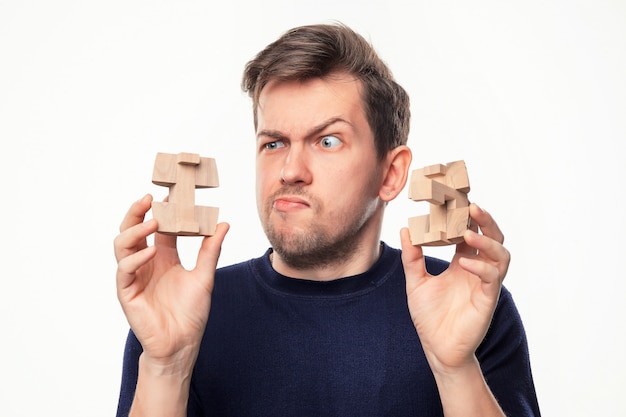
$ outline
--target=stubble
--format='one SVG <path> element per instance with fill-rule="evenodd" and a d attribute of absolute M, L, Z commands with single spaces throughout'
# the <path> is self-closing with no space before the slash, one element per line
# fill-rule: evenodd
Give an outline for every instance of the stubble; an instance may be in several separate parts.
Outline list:
<path fill-rule="evenodd" d="M 285 186 L 267 200 L 264 209 L 263 227 L 273 249 L 290 268 L 302 270 L 340 265 L 348 262 L 359 249 L 360 239 L 366 222 L 368 218 L 364 212 L 358 213 L 346 211 L 332 215 L 325 214 L 323 205 L 301 187 Z M 288 195 L 301 196 L 309 202 L 313 215 L 309 221 L 303 224 L 289 225 L 288 215 L 277 213 L 273 208 L 273 200 L 282 195 Z M 284 222 L 282 226 L 277 226 L 271 216 L 281 216 Z"/>

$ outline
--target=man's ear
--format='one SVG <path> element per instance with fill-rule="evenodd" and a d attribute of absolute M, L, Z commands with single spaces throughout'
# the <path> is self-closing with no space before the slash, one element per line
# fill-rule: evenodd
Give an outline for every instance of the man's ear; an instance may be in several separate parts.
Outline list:
<path fill-rule="evenodd" d="M 408 179 L 408 172 L 412 158 L 411 150 L 406 145 L 401 145 L 388 152 L 385 159 L 386 163 L 386 169 L 382 184 L 379 193 L 379 198 L 383 201 L 388 202 L 396 198 L 403 189 Z"/>

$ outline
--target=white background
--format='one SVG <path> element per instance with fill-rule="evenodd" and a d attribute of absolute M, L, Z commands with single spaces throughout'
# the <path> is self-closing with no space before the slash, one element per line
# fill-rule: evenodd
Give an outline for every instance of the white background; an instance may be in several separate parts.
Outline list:
<path fill-rule="evenodd" d="M 217 159 L 222 187 L 196 192 L 198 203 L 221 207 L 220 219 L 231 223 L 220 264 L 224 265 L 259 255 L 268 246 L 257 220 L 254 196 L 254 140 L 249 99 L 238 89 L 243 66 L 259 50 L 292 26 L 341 20 L 369 38 L 412 97 L 413 123 L 409 142 L 414 152 L 413 168 L 465 158 L 473 187 L 470 197 L 497 217 L 514 258 L 505 284 L 512 290 L 527 329 L 537 391 L 544 416 L 626 415 L 623 392 L 626 369 L 625 347 L 624 202 L 626 119 L 626 5 L 620 0 L 432 1 L 229 1 L 222 4 L 206 1 L 16 1 L 0 2 L 0 159 L 2 231 L 0 306 L 0 416 L 111 416 L 116 406 L 127 324 L 115 297 L 112 241 L 128 205 L 149 191 L 161 200 L 168 190 L 150 184 L 155 152 L 194 152 Z M 409 217 L 428 209 L 402 196 L 389 209 L 382 237 L 397 247 L 399 229 Z M 187 237 L 181 244 L 185 264 L 192 265 L 199 239 Z"/>

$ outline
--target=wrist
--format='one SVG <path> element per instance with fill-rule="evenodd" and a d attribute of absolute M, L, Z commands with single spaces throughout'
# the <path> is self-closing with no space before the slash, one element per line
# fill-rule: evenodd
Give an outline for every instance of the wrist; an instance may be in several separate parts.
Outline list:
<path fill-rule="evenodd" d="M 198 352 L 196 349 L 186 348 L 170 356 L 164 357 L 152 357 L 147 352 L 143 352 L 139 358 L 139 365 L 138 384 L 148 388 L 146 392 L 168 391 L 172 396 L 174 400 L 178 391 L 184 398 L 189 388 L 194 367 Z"/>
<path fill-rule="evenodd" d="M 179 354 L 166 358 L 152 358 L 144 352 L 139 359 L 139 371 L 135 395 L 131 409 L 130 416 L 135 417 L 148 416 L 153 417 L 157 416 L 182 417 L 186 415 L 186 411 L 192 374 L 197 354 L 180 352 Z"/>
<path fill-rule="evenodd" d="M 436 367 L 431 366 L 439 392 L 445 416 L 451 417 L 456 416 L 489 416 L 504 417 L 503 413 L 486 382 L 478 361 L 473 355 L 470 360 L 454 366 L 446 366 L 440 365 Z"/>
<path fill-rule="evenodd" d="M 185 349 L 167 357 L 152 357 L 144 351 L 140 356 L 139 361 L 139 368 L 152 377 L 174 377 L 185 378 L 190 377 L 197 357 L 197 350 L 193 349 Z"/>
<path fill-rule="evenodd" d="M 482 372 L 478 361 L 475 356 L 473 356 L 462 362 L 451 365 L 442 362 L 435 359 L 428 361 L 434 376 L 438 382 L 452 383 L 456 381 L 460 383 L 468 379 L 473 379 L 479 376 L 482 378 Z"/>
<path fill-rule="evenodd" d="M 478 369 L 480 372 L 480 365 L 474 353 L 470 353 L 468 357 L 464 354 L 440 356 L 435 353 L 435 351 L 428 349 L 424 346 L 424 352 L 428 363 L 431 370 L 436 377 L 448 378 L 459 377 L 473 370 Z"/>

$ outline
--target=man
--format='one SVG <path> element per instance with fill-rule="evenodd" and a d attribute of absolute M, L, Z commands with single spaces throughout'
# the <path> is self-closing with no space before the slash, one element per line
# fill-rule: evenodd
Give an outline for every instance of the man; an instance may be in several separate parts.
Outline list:
<path fill-rule="evenodd" d="M 147 416 L 466 416 L 539 415 L 523 328 L 509 292 L 501 285 L 511 260 L 496 222 L 474 203 L 469 212 L 476 229 L 467 231 L 450 264 L 424 256 L 420 247 L 411 246 L 407 228 L 401 231 L 402 253 L 379 241 L 385 206 L 398 195 L 406 184 L 412 154 L 406 145 L 409 122 L 409 98 L 364 39 L 343 25 L 319 25 L 294 28 L 261 52 L 246 67 L 242 86 L 252 96 L 257 152 L 257 211 L 272 247 L 261 258 L 215 270 L 228 225 L 219 223 L 215 235 L 203 240 L 194 270 L 186 271 L 180 266 L 174 237 L 157 234 L 151 248 L 145 239 L 157 230 L 156 220 L 143 221 L 152 200 L 148 195 L 131 206 L 115 241 L 118 297 L 132 329 L 127 343 L 118 415 Z"/>

